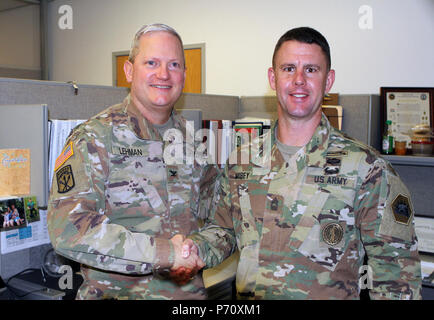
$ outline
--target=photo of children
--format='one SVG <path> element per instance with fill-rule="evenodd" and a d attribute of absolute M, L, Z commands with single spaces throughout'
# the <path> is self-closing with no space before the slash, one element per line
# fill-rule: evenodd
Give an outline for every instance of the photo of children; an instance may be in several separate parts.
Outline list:
<path fill-rule="evenodd" d="M 25 212 L 27 223 L 31 223 L 33 222 L 40 221 L 40 217 L 36 198 L 35 196 L 31 197 L 25 197 L 23 198 L 24 202 Z"/>
<path fill-rule="evenodd" d="M 9 199 L 0 201 L 0 231 L 5 231 L 23 227 L 27 226 L 26 216 L 24 208 L 24 203 L 22 198 L 17 198 L 15 199 Z"/>

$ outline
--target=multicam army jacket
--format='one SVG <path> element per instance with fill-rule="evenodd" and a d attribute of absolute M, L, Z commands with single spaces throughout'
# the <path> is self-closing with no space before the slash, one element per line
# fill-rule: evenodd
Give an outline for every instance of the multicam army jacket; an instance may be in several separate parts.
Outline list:
<path fill-rule="evenodd" d="M 53 180 L 47 217 L 49 234 L 53 246 L 58 253 L 81 263 L 84 280 L 76 299 L 206 299 L 202 276 L 198 275 L 188 284 L 181 287 L 168 280 L 163 271 L 173 265 L 173 249 L 169 239 L 177 233 L 186 235 L 197 230 L 204 212 L 199 205 L 199 195 L 203 176 L 206 166 L 188 164 L 184 161 L 168 164 L 163 159 L 166 145 L 158 132 L 139 112 L 128 96 L 123 103 L 110 107 L 76 128 L 68 138 L 63 154 L 59 157 Z M 183 133 L 182 150 L 193 147 L 186 143 L 185 135 L 186 122 L 173 111 L 175 128 Z"/>
<path fill-rule="evenodd" d="M 222 175 L 219 193 L 205 228 L 201 232 L 191 236 L 198 246 L 201 256 L 210 267 L 221 262 L 231 251 L 231 247 L 235 240 L 241 255 L 235 280 L 239 299 L 359 299 L 360 288 L 369 288 L 371 299 L 421 299 L 421 273 L 413 222 L 414 213 L 409 192 L 389 163 L 379 156 L 377 152 L 333 129 L 324 115 L 310 142 L 285 162 L 275 143 L 274 129 L 265 134 L 263 142 L 241 148 L 241 155 L 250 151 L 253 157 L 247 164 L 229 164 Z M 271 144 L 267 153 L 266 140 Z M 364 255 L 368 263 L 364 267 Z"/>

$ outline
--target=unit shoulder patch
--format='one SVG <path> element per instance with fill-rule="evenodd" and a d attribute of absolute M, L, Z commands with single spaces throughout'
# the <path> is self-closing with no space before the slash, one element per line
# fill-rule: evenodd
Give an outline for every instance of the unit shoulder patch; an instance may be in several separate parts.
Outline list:
<path fill-rule="evenodd" d="M 58 189 L 58 193 L 65 193 L 73 189 L 75 185 L 75 182 L 73 174 L 71 165 L 66 165 L 68 166 L 62 167 L 57 173 L 56 171 L 56 176 Z"/>
<path fill-rule="evenodd" d="M 413 214 L 409 199 L 406 195 L 398 194 L 392 203 L 391 206 L 394 218 L 397 223 L 408 225 L 408 224 Z"/>
<path fill-rule="evenodd" d="M 414 209 L 409 192 L 398 176 L 393 175 L 388 171 L 386 171 L 387 177 L 387 188 L 380 195 L 380 201 L 384 201 L 384 209 L 378 212 L 381 214 L 381 222 L 378 231 L 378 235 L 391 236 L 406 241 L 411 241 L 414 235 L 414 229 L 411 224 L 414 214 Z"/>

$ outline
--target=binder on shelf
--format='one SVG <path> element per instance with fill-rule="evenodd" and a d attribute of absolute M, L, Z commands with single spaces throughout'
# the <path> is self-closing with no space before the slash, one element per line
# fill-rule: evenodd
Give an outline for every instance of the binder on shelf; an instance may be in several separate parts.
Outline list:
<path fill-rule="evenodd" d="M 206 144 L 208 160 L 211 163 L 217 164 L 219 167 L 223 168 L 230 154 L 234 148 L 233 144 L 234 138 L 233 140 L 232 126 L 233 120 L 212 120 L 203 120 L 202 129 L 207 129 L 203 131 L 204 136 L 202 142 Z"/>
<path fill-rule="evenodd" d="M 248 142 L 247 139 L 248 138 L 252 141 L 257 137 L 265 133 L 265 129 L 271 129 L 271 119 L 267 119 L 246 117 L 241 119 L 235 120 L 233 126 L 236 133 L 236 147 L 239 147 L 240 145 Z M 245 134 L 249 134 L 247 138 Z"/>
<path fill-rule="evenodd" d="M 220 163 L 220 167 L 224 167 L 230 155 L 234 148 L 234 141 L 232 133 L 232 121 L 230 120 L 222 120 L 221 139 L 221 144 Z"/>

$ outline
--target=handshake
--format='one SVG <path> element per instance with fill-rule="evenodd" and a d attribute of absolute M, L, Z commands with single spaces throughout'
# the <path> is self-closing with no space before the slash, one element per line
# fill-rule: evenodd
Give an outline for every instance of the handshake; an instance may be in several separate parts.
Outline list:
<path fill-rule="evenodd" d="M 179 285 L 183 285 L 189 282 L 198 272 L 201 269 L 206 265 L 198 255 L 198 249 L 194 243 L 191 239 L 185 239 L 184 235 L 179 234 L 171 238 L 170 240 L 172 243 L 174 248 L 175 254 L 174 264 L 170 270 L 170 278 Z"/>

